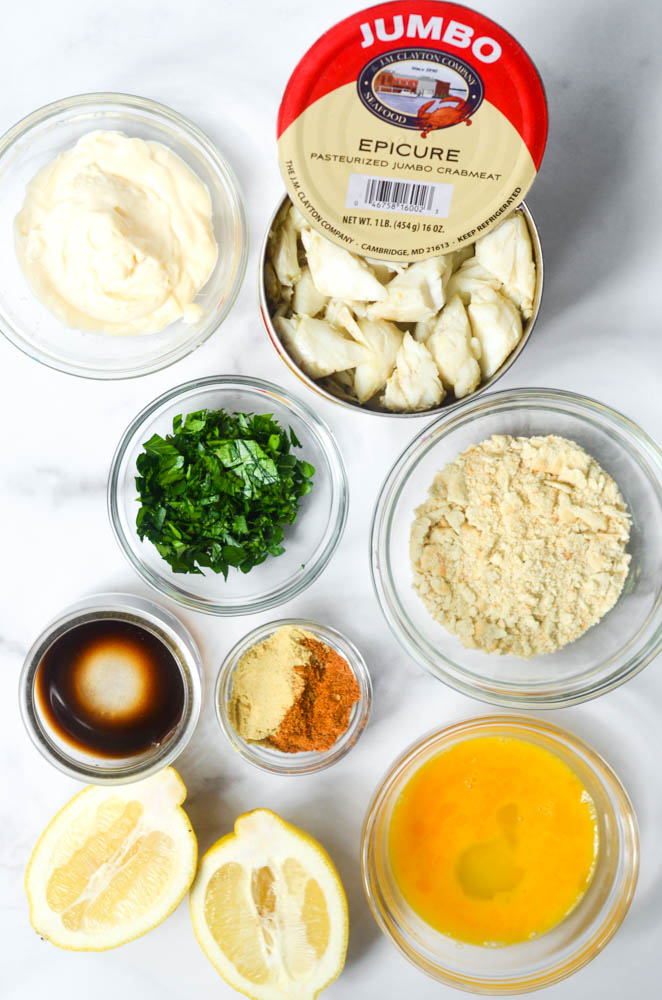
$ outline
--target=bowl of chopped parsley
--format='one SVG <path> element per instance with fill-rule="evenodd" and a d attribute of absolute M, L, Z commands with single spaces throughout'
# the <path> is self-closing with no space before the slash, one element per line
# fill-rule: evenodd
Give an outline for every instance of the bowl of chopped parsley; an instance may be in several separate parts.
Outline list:
<path fill-rule="evenodd" d="M 345 468 L 334 435 L 316 413 L 282 387 L 258 379 L 235 376 L 213 376 L 182 384 L 161 395 L 137 415 L 121 437 L 112 462 L 108 485 L 108 506 L 112 529 L 125 556 L 145 582 L 183 606 L 217 615 L 234 615 L 267 610 L 293 598 L 313 582 L 324 569 L 340 541 L 347 514 L 348 495 Z"/>

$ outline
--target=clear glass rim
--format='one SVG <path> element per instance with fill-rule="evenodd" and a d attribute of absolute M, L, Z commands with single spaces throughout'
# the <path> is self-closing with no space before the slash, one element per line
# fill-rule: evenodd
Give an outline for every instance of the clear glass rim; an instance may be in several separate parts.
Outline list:
<path fill-rule="evenodd" d="M 587 743 L 572 733 L 554 724 L 521 715 L 496 715 L 464 720 L 428 733 L 411 744 L 398 756 L 380 782 L 368 805 L 361 835 L 361 865 L 364 890 L 374 917 L 381 931 L 415 967 L 441 982 L 466 992 L 489 995 L 515 995 L 537 990 L 558 983 L 586 965 L 607 945 L 625 919 L 635 892 L 639 870 L 639 839 L 636 815 L 628 795 L 618 776 L 604 758 Z M 441 749 L 459 736 L 472 737 L 499 727 L 543 736 L 589 767 L 596 780 L 610 792 L 619 823 L 619 891 L 611 906 L 589 938 L 568 957 L 550 964 L 548 968 L 531 975 L 513 975 L 495 981 L 479 975 L 460 974 L 428 961 L 411 946 L 396 926 L 382 899 L 373 863 L 374 843 L 376 827 L 389 793 L 413 759 Z"/>
<path fill-rule="evenodd" d="M 248 762 L 263 771 L 281 775 L 302 775 L 314 773 L 326 769 L 342 758 L 353 748 L 368 723 L 372 705 L 372 683 L 365 660 L 355 644 L 343 633 L 336 629 L 313 620 L 298 618 L 286 618 L 272 621 L 256 627 L 236 643 L 225 657 L 218 672 L 214 688 L 214 709 L 218 725 L 231 746 Z M 347 661 L 360 687 L 361 696 L 347 730 L 329 750 L 302 755 L 282 755 L 283 760 L 264 761 L 255 752 L 251 744 L 242 739 L 234 729 L 226 712 L 231 681 L 238 658 L 246 651 L 279 628 L 285 626 L 298 627 L 312 632 L 342 655 Z"/>
<path fill-rule="evenodd" d="M 169 765 L 179 756 L 191 740 L 199 719 L 203 695 L 203 673 L 202 660 L 196 643 L 188 629 L 166 609 L 146 598 L 123 592 L 110 592 L 90 595 L 62 610 L 42 629 L 27 652 L 19 678 L 19 707 L 24 725 L 33 744 L 46 760 L 63 773 L 78 780 L 100 785 L 124 784 L 143 779 Z M 34 704 L 34 686 L 37 669 L 45 652 L 55 639 L 82 621 L 96 620 L 94 616 L 111 618 L 115 616 L 140 625 L 155 634 L 177 654 L 177 661 L 186 683 L 190 701 L 190 709 L 183 726 L 163 747 L 149 757 L 112 768 L 76 761 L 58 748 L 40 724 Z"/>
<path fill-rule="evenodd" d="M 429 657 L 416 639 L 410 635 L 390 578 L 386 548 L 394 508 L 418 455 L 425 449 L 430 441 L 442 439 L 452 431 L 491 412 L 510 409 L 533 409 L 546 406 L 586 420 L 598 418 L 629 441 L 627 449 L 648 472 L 654 471 L 658 495 L 662 499 L 662 451 L 651 437 L 627 416 L 597 400 L 567 391 L 541 387 L 523 387 L 499 392 L 467 401 L 448 417 L 442 415 L 417 434 L 392 465 L 379 491 L 370 529 L 370 565 L 374 591 L 389 628 L 402 647 L 423 669 L 459 692 L 492 705 L 526 710 L 534 708 L 545 709 L 564 707 L 593 699 L 621 685 L 642 670 L 662 650 L 662 621 L 623 667 L 599 681 L 589 679 L 584 685 L 565 691 L 561 688 L 554 691 L 534 692 L 522 684 L 503 684 L 493 680 L 482 683 L 438 650 L 436 663 Z M 647 623 L 659 612 L 662 597 L 658 597 Z"/>
<path fill-rule="evenodd" d="M 238 181 L 232 169 L 210 137 L 189 119 L 165 105 L 147 98 L 116 92 L 95 92 L 70 96 L 42 106 L 21 119 L 0 137 L 0 161 L 26 135 L 34 128 L 63 113 L 83 110 L 93 105 L 113 106 L 150 113 L 178 129 L 190 138 L 202 151 L 211 171 L 219 176 L 227 193 L 238 237 L 233 246 L 232 279 L 216 319 L 205 332 L 193 340 L 169 351 L 165 356 L 136 368 L 119 369 L 111 371 L 62 362 L 55 356 L 37 349 L 25 341 L 21 332 L 8 322 L 5 316 L 0 317 L 0 331 L 11 344 L 27 356 L 52 369 L 68 375 L 102 381 L 137 378 L 169 367 L 195 351 L 216 332 L 229 313 L 238 295 L 246 270 L 248 255 L 248 234 L 244 204 Z"/>
<path fill-rule="evenodd" d="M 149 586 L 185 607 L 213 615 L 224 616 L 250 614 L 268 610 L 292 599 L 312 584 L 326 568 L 342 537 L 347 519 L 349 500 L 348 480 L 342 456 L 334 435 L 326 423 L 304 402 L 281 386 L 262 379 L 234 376 L 208 376 L 183 383 L 164 392 L 142 409 L 130 423 L 121 436 L 110 465 L 107 489 L 107 508 L 113 533 L 127 561 Z M 248 389 L 274 396 L 314 429 L 331 470 L 330 481 L 333 508 L 336 512 L 335 522 L 324 547 L 316 559 L 307 566 L 307 571 L 293 581 L 287 581 L 260 597 L 248 599 L 244 602 L 226 603 L 207 602 L 170 585 L 167 581 L 154 575 L 139 557 L 122 528 L 118 500 L 120 466 L 136 432 L 158 411 L 175 400 L 188 394 L 213 388 Z"/>
<path fill-rule="evenodd" d="M 352 411 L 378 417 L 405 419 L 424 419 L 433 420 L 450 414 L 465 403 L 466 399 L 457 400 L 427 411 L 413 412 L 392 412 L 384 410 L 374 410 L 360 404 L 351 402 L 333 394 L 307 375 L 296 363 L 285 348 L 273 324 L 269 308 L 264 275 L 264 268 L 269 237 L 276 218 L 290 197 L 287 192 L 280 200 L 270 219 L 261 245 L 257 280 L 260 311 L 269 341 L 283 363 L 305 386 L 319 396 Z M 530 341 L 541 307 L 544 289 L 544 265 L 541 239 L 533 215 L 524 200 L 513 210 L 520 210 L 524 213 L 532 240 L 536 266 L 538 273 L 532 316 L 526 323 L 523 335 L 515 349 L 492 376 L 475 390 L 469 398 L 473 399 L 489 391 L 512 366 Z"/>

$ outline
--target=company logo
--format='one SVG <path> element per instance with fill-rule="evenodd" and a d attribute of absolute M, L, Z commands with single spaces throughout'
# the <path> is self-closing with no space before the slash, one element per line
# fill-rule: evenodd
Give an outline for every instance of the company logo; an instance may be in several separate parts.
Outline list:
<path fill-rule="evenodd" d="M 418 48 L 407 48 L 388 52 L 374 58 L 363 67 L 357 79 L 358 94 L 365 107 L 373 114 L 383 120 L 402 128 L 420 131 L 423 139 L 432 131 L 463 123 L 471 125 L 470 119 L 482 102 L 484 95 L 483 82 L 473 67 L 453 54 L 434 49 Z"/>

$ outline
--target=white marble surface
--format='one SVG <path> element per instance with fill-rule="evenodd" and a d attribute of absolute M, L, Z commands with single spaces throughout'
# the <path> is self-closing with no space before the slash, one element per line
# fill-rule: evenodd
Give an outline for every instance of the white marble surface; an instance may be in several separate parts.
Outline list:
<path fill-rule="evenodd" d="M 200 374 L 241 372 L 295 385 L 266 340 L 256 303 L 257 253 L 265 224 L 282 189 L 276 162 L 274 124 L 280 95 L 294 62 L 331 22 L 359 8 L 354 0 L 319 5 L 299 0 L 185 0 L 25 0 L 3 6 L 3 57 L 0 69 L 0 130 L 50 100 L 85 91 L 115 89 L 153 97 L 190 116 L 220 145 L 240 177 L 248 207 L 252 251 L 242 292 L 226 324 L 202 349 L 170 370 L 131 382 L 103 384 L 69 378 L 41 367 L 1 340 L 2 431 L 0 648 L 5 689 L 0 704 L 0 991 L 4 1000 L 117 999 L 163 1000 L 234 995 L 204 958 L 193 937 L 185 904 L 155 932 L 116 951 L 98 955 L 64 953 L 39 940 L 30 928 L 21 880 L 33 843 L 53 813 L 79 786 L 50 767 L 32 747 L 20 723 L 15 689 L 23 656 L 39 627 L 64 605 L 86 593 L 107 589 L 143 590 L 113 541 L 105 509 L 105 479 L 117 437 L 138 409 L 166 388 Z M 544 76 L 552 123 L 544 166 L 529 201 L 541 231 L 546 260 L 546 293 L 534 339 L 499 388 L 542 384 L 582 392 L 614 404 L 654 435 L 662 430 L 660 399 L 660 129 L 659 39 L 662 28 L 657 0 L 558 0 L 474 0 L 477 7 L 502 22 L 527 48 Z M 490 709 L 458 695 L 425 675 L 399 649 L 385 627 L 371 590 L 367 557 L 368 525 L 377 490 L 388 467 L 420 423 L 357 419 L 333 404 L 318 404 L 342 445 L 351 481 L 351 508 L 344 539 L 330 566 L 310 590 L 278 612 L 228 621 L 182 613 L 202 648 L 210 686 L 222 655 L 247 629 L 280 614 L 318 617 L 347 631 L 365 651 L 375 685 L 374 717 L 356 749 L 341 763 L 317 777 L 288 779 L 264 776 L 234 756 L 215 725 L 209 698 L 192 744 L 177 763 L 189 788 L 188 808 L 203 850 L 227 830 L 238 813 L 261 804 L 272 807 L 321 838 L 339 866 L 350 899 L 351 933 L 347 969 L 325 997 L 367 1000 L 451 996 L 450 992 L 412 969 L 379 933 L 362 894 L 358 858 L 359 830 L 370 791 L 395 755 L 425 730 Z M 641 823 L 642 871 L 634 905 L 619 935 L 591 965 L 547 994 L 559 1000 L 616 1000 L 626 994 L 649 1000 L 660 995 L 662 915 L 662 724 L 662 664 L 659 660 L 625 687 L 587 705 L 552 714 L 554 720 L 588 739 L 614 765 L 631 793 Z"/>

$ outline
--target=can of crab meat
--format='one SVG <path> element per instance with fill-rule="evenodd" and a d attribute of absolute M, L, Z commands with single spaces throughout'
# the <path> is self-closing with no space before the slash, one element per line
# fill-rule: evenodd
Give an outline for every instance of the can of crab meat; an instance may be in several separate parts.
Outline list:
<path fill-rule="evenodd" d="M 496 23 L 469 8 L 436 0 L 394 0 L 354 14 L 326 32 L 303 57 L 287 84 L 278 115 L 278 157 L 288 193 L 271 220 L 264 242 L 260 278 L 261 309 L 269 336 L 284 361 L 304 382 L 326 397 L 368 412 L 402 416 L 425 415 L 460 404 L 467 396 L 487 390 L 513 364 L 530 337 L 541 302 L 543 274 L 540 240 L 533 219 L 523 200 L 538 171 L 547 137 L 547 108 L 542 82 L 531 60 L 519 43 Z"/>

